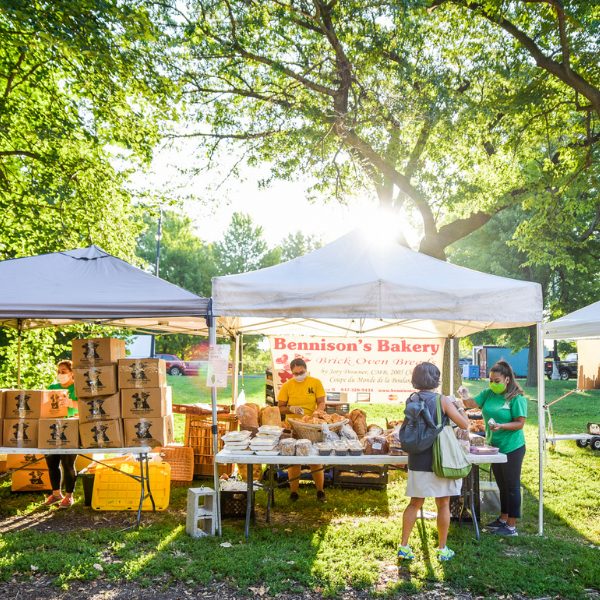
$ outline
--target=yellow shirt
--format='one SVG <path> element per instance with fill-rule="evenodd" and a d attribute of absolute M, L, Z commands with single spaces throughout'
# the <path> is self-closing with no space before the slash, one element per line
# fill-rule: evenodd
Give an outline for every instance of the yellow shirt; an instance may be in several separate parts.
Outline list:
<path fill-rule="evenodd" d="M 282 387 L 279 392 L 278 401 L 287 402 L 288 406 L 299 406 L 303 408 L 305 415 L 311 416 L 317 408 L 317 399 L 326 395 L 323 385 L 319 379 L 312 377 L 307 377 L 303 382 L 299 383 L 294 379 L 288 380 Z M 295 418 L 300 417 L 300 415 L 290 414 L 285 418 Z"/>

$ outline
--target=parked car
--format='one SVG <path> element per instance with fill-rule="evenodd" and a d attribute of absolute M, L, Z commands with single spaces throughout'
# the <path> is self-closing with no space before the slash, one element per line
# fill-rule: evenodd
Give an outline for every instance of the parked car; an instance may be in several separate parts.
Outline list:
<path fill-rule="evenodd" d="M 199 375 L 203 368 L 208 363 L 205 361 L 184 361 L 176 355 L 170 354 L 155 354 L 155 358 L 163 358 L 166 362 L 166 369 L 168 374 L 174 376 L 190 376 Z"/>
<path fill-rule="evenodd" d="M 567 355 L 565 361 L 556 361 L 560 379 L 563 380 L 568 380 L 571 378 L 577 379 L 578 375 L 578 357 L 577 353 L 572 353 Z M 553 368 L 555 361 L 551 360 L 545 360 L 545 373 L 548 379 L 552 379 Z"/>

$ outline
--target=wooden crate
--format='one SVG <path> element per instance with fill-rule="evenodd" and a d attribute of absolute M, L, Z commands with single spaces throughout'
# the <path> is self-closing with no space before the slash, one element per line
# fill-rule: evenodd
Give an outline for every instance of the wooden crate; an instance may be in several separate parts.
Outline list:
<path fill-rule="evenodd" d="M 194 468 L 194 453 L 192 447 L 177 445 L 174 444 L 160 448 L 160 453 L 163 460 L 171 465 L 171 486 L 182 486 L 189 485 L 193 482 Z"/>
<path fill-rule="evenodd" d="M 214 472 L 212 422 L 212 416 L 187 414 L 184 441 L 185 446 L 190 446 L 194 452 L 194 477 L 212 477 Z M 218 445 L 217 452 L 223 448 L 224 443 L 221 439 L 223 435 L 238 428 L 238 420 L 236 415 L 223 414 L 217 416 L 218 436 Z M 219 465 L 219 475 L 230 474 L 233 469 L 233 464 Z"/>

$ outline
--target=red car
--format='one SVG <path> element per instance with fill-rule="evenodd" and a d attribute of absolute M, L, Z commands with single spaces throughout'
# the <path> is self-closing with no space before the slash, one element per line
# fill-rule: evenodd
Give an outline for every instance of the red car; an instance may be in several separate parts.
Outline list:
<path fill-rule="evenodd" d="M 206 361 L 191 361 L 187 362 L 180 359 L 177 355 L 167 354 L 155 354 L 155 358 L 163 358 L 166 362 L 166 369 L 168 374 L 174 376 L 180 376 L 184 375 L 189 376 L 196 376 L 200 374 L 203 367 L 205 367 L 207 363 Z"/>

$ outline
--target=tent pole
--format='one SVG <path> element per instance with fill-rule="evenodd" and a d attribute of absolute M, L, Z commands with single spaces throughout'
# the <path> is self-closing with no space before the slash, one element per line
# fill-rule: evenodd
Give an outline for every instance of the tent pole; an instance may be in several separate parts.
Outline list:
<path fill-rule="evenodd" d="M 539 469 L 539 512 L 538 516 L 539 526 L 539 536 L 543 536 L 543 514 L 544 510 L 543 495 L 543 464 L 545 445 L 545 375 L 544 352 L 544 343 L 542 327 L 542 322 L 537 322 L 538 358 L 537 362 L 538 372 L 538 415 Z"/>
<path fill-rule="evenodd" d="M 220 498 L 219 475 L 219 467 L 215 457 L 218 451 L 218 433 L 217 410 L 217 388 L 213 385 L 211 389 L 212 419 L 213 449 L 214 475 L 214 485 L 217 507 L 217 514 L 216 531 L 218 536 L 221 537 L 221 511 Z M 217 342 L 216 337 L 215 320 L 211 310 L 208 317 L 209 341 L 209 348 L 215 347 Z"/>
<path fill-rule="evenodd" d="M 237 404 L 239 381 L 238 377 L 239 365 L 239 335 L 236 331 L 235 337 L 233 339 L 233 346 L 234 356 L 232 378 L 232 405 L 237 409 Z"/>
<path fill-rule="evenodd" d="M 450 378 L 449 376 L 450 388 L 449 395 L 452 395 L 454 392 L 454 370 L 455 364 L 454 366 L 455 361 L 454 350 L 454 337 L 450 337 Z"/>
<path fill-rule="evenodd" d="M 20 389 L 21 369 L 21 349 L 22 327 L 22 319 L 18 319 L 17 324 L 18 322 L 18 337 L 17 360 L 17 389 Z"/>

